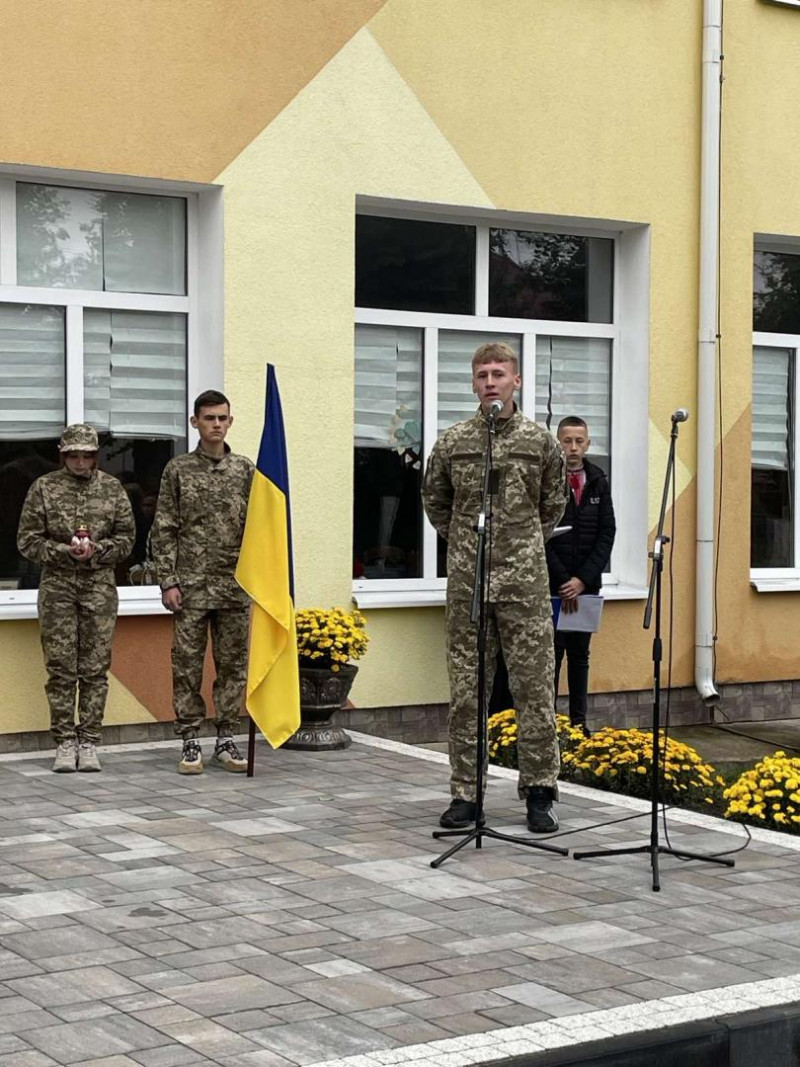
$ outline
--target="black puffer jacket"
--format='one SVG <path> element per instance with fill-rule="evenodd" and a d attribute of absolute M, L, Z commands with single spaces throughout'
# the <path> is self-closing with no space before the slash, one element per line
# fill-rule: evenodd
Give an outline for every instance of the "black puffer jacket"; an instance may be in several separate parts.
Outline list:
<path fill-rule="evenodd" d="M 609 486 L 604 472 L 589 460 L 583 460 L 586 479 L 581 496 L 580 506 L 576 505 L 574 495 L 570 492 L 566 510 L 559 525 L 568 525 L 573 528 L 567 533 L 553 537 L 545 543 L 551 595 L 557 596 L 561 586 L 573 577 L 577 577 L 584 583 L 587 593 L 596 594 L 600 592 L 603 572 L 608 563 L 615 538 L 616 528 L 614 512 Z"/>

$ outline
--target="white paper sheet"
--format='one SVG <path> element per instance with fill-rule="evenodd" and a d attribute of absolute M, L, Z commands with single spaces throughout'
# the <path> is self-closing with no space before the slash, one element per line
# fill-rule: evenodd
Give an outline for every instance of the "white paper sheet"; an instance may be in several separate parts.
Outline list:
<path fill-rule="evenodd" d="M 585 594 L 578 597 L 578 610 L 569 613 L 565 612 L 562 607 L 558 615 L 556 629 L 563 632 L 588 632 L 593 633 L 598 631 L 600 627 L 603 605 L 603 596 Z"/>

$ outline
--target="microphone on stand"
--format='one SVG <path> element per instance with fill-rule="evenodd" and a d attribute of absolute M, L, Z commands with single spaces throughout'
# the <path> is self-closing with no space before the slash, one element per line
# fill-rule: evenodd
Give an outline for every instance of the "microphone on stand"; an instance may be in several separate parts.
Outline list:
<path fill-rule="evenodd" d="M 687 421 L 689 418 L 689 411 L 685 408 L 678 408 L 671 416 L 671 420 L 673 424 Z"/>
<path fill-rule="evenodd" d="M 489 419 L 493 422 L 497 419 L 502 411 L 503 407 L 502 401 L 498 399 L 494 399 L 490 406 L 488 414 Z"/>

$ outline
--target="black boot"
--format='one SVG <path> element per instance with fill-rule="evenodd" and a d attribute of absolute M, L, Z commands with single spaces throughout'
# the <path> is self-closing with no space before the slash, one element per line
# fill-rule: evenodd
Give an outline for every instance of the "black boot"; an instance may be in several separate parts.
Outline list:
<path fill-rule="evenodd" d="M 447 829 L 460 829 L 468 827 L 475 821 L 476 809 L 476 804 L 461 798 L 453 798 L 449 807 L 440 817 L 440 826 Z"/>
<path fill-rule="evenodd" d="M 559 829 L 558 819 L 552 809 L 554 793 L 552 787 L 535 786 L 529 788 L 526 799 L 528 829 L 533 833 L 550 833 Z"/>

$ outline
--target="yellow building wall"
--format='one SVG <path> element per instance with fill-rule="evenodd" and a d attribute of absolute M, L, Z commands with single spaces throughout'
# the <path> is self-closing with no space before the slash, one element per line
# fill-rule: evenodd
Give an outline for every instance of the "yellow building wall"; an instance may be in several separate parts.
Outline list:
<path fill-rule="evenodd" d="M 800 164 L 800 135 L 794 103 L 800 93 L 800 11 L 761 3 L 741 3 L 725 4 L 725 73 L 723 115 L 722 254 L 722 364 L 724 439 L 724 459 L 718 670 L 723 682 L 800 678 L 797 632 L 800 625 L 800 598 L 797 593 L 759 594 L 749 586 L 750 530 L 750 456 L 751 440 L 753 239 L 756 234 L 792 236 L 800 240 L 800 199 L 797 175 Z"/>
<path fill-rule="evenodd" d="M 0 122 L 2 162 L 217 182 L 225 188 L 225 382 L 236 416 L 231 445 L 253 456 L 262 426 L 264 364 L 277 365 L 289 438 L 298 605 L 349 603 L 351 587 L 354 217 L 357 195 L 527 212 L 630 220 L 651 225 L 649 441 L 649 520 L 656 523 L 671 411 L 680 404 L 696 411 L 696 373 L 701 7 L 681 0 L 501 0 L 207 0 L 141 0 L 133 6 L 85 0 L 55 6 L 45 0 L 0 0 Z M 725 4 L 726 38 L 723 323 L 725 494 L 721 572 L 720 679 L 790 677 L 795 673 L 791 642 L 795 597 L 757 596 L 748 587 L 750 334 L 752 232 L 800 233 L 793 178 L 800 165 L 800 135 L 794 122 L 800 14 L 738 0 Z M 447 699 L 441 608 L 369 611 L 370 644 L 352 698 L 361 706 L 435 702 Z M 694 630 L 694 434 L 691 422 L 681 435 L 675 569 L 675 684 L 692 683 Z M 641 629 L 642 602 L 609 602 L 603 631 L 592 644 L 594 690 L 643 689 L 650 685 L 650 636 Z M 6 721 L 16 730 L 43 726 L 38 652 L 32 622 L 0 625 L 0 664 L 15 664 Z M 147 691 L 136 697 L 120 681 L 109 703 L 109 722 L 156 714 Z M 148 629 L 123 619 L 124 661 Z M 163 621 L 151 620 L 163 646 Z"/>
<path fill-rule="evenodd" d="M 278 365 L 291 451 L 298 604 L 342 604 L 350 597 L 353 374 L 354 209 L 357 194 L 465 206 L 642 221 L 652 223 L 651 356 L 665 370 L 652 380 L 650 453 L 657 472 L 666 457 L 669 414 L 679 404 L 693 405 L 695 390 L 699 77 L 700 25 L 679 2 L 654 5 L 505 0 L 501 10 L 480 0 L 388 0 L 377 14 L 217 178 L 226 189 L 226 385 L 235 402 L 240 432 L 255 441 L 261 422 L 263 364 L 267 358 Z M 441 609 L 369 611 L 372 642 L 353 690 L 353 701 L 363 707 L 447 700 Z M 595 645 L 593 684 L 596 689 L 646 688 L 650 682 L 650 637 L 641 630 L 641 603 L 609 603 L 606 624 Z M 693 619 L 693 526 L 685 522 L 684 555 L 676 566 L 676 595 Z M 693 624 L 678 627 L 677 682 L 688 682 L 692 674 Z M 682 488 L 695 470 L 691 433 L 682 441 Z M 650 519 L 657 519 L 661 485 L 653 484 Z M 668 41 L 671 65 L 661 62 Z M 687 493 L 683 511 L 694 507 Z"/>

